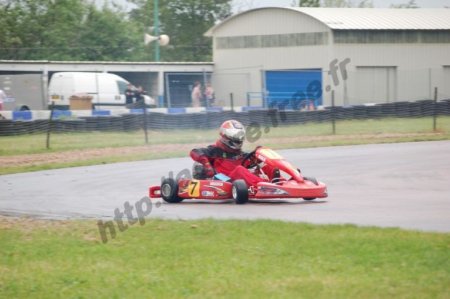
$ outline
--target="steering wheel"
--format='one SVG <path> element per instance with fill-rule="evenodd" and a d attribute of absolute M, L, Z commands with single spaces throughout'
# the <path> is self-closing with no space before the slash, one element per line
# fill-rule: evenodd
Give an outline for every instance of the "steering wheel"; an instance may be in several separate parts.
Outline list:
<path fill-rule="evenodd" d="M 248 160 L 254 157 L 255 157 L 256 151 L 262 146 L 257 146 L 254 150 L 244 155 L 244 157 L 241 163 L 242 166 L 244 166 L 244 165 L 247 161 Z M 251 167 L 257 166 L 258 163 L 255 162 L 248 165 L 248 168 L 253 168 Z"/>

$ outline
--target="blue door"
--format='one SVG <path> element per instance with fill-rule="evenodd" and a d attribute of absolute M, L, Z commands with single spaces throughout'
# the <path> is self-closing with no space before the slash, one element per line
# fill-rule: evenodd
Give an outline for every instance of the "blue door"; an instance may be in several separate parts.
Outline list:
<path fill-rule="evenodd" d="M 322 69 L 297 69 L 294 70 L 266 71 L 265 76 L 266 89 L 268 93 L 266 99 L 266 103 L 267 107 L 298 110 L 311 104 L 315 106 L 322 105 Z"/>

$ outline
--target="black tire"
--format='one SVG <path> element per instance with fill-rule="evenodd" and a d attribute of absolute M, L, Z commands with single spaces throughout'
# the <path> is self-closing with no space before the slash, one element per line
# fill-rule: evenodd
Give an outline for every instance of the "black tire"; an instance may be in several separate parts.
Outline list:
<path fill-rule="evenodd" d="M 249 199 L 248 192 L 248 188 L 244 180 L 237 180 L 233 182 L 232 187 L 232 195 L 234 200 L 236 204 L 244 204 L 248 202 L 248 197 Z"/>
<path fill-rule="evenodd" d="M 162 182 L 161 187 L 161 195 L 164 201 L 168 202 L 169 203 L 178 203 L 182 201 L 183 199 L 178 196 L 178 183 L 172 178 L 167 178 Z"/>
<path fill-rule="evenodd" d="M 304 200 L 309 201 L 316 199 L 317 198 L 303 198 Z"/>

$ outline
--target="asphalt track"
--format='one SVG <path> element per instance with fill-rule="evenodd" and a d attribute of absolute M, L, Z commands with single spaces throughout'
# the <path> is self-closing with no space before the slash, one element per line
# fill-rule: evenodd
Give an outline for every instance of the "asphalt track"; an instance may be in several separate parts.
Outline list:
<path fill-rule="evenodd" d="M 427 142 L 332 147 L 309 149 L 286 150 L 278 151 L 293 164 L 299 166 L 305 175 L 314 176 L 328 185 L 329 197 L 324 200 L 311 201 L 293 200 L 278 202 L 254 202 L 244 205 L 236 205 L 231 202 L 184 201 L 178 204 L 170 204 L 154 200 L 148 217 L 156 217 L 170 219 L 197 219 L 201 218 L 238 219 L 252 219 L 261 218 L 324 224 L 353 224 L 365 226 L 394 227 L 426 231 L 450 232 L 450 141 Z M 192 166 L 189 158 L 169 159 L 121 163 L 35 172 L 0 176 L 0 215 L 30 215 L 43 218 L 57 219 L 78 218 L 113 218 L 115 209 L 123 213 L 125 204 L 133 206 L 147 195 L 148 186 L 159 184 L 162 176 L 168 176 L 171 170 L 175 174 Z"/>

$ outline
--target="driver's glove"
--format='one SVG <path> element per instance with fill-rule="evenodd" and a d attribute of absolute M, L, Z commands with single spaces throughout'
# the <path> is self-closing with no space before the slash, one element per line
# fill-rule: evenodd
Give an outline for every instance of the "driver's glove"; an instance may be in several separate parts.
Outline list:
<path fill-rule="evenodd" d="M 258 163 L 258 159 L 254 156 L 252 156 L 252 157 L 244 162 L 243 166 L 246 168 L 251 168 L 257 165 Z"/>
<path fill-rule="evenodd" d="M 210 177 L 214 176 L 215 173 L 214 169 L 208 159 L 208 158 L 203 156 L 199 161 L 203 166 L 204 170 L 204 174 L 208 177 Z"/>
<path fill-rule="evenodd" d="M 204 166 L 204 172 L 207 177 L 211 177 L 214 176 L 214 170 L 212 166 L 209 161 L 203 164 Z"/>

